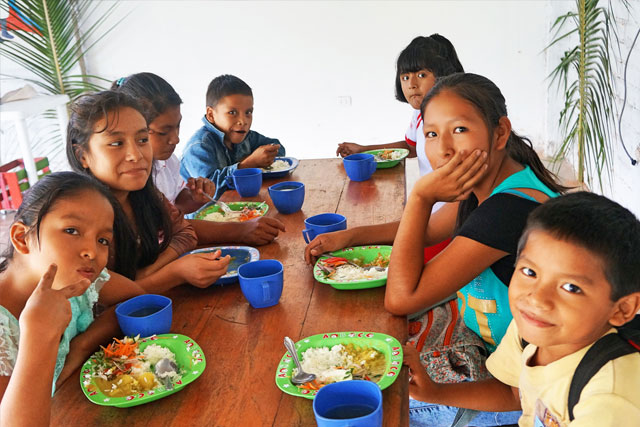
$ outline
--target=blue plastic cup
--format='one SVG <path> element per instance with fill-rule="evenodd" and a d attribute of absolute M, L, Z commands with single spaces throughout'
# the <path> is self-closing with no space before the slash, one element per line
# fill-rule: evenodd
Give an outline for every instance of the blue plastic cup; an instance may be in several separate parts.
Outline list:
<path fill-rule="evenodd" d="M 307 244 L 317 236 L 317 235 L 333 231 L 344 230 L 347 228 L 347 219 L 343 215 L 332 213 L 323 213 L 308 218 L 304 220 L 306 228 L 302 232 L 304 238 Z"/>
<path fill-rule="evenodd" d="M 278 211 L 283 214 L 289 214 L 297 212 L 300 210 L 303 204 L 305 195 L 305 188 L 304 183 L 292 181 L 285 181 L 273 185 L 268 188 L 269 194 L 273 203 Z"/>
<path fill-rule="evenodd" d="M 281 262 L 271 259 L 250 262 L 242 265 L 238 268 L 238 275 L 241 289 L 244 295 L 252 307 L 257 308 L 263 308 L 272 306 L 278 303 L 282 293 L 283 285 L 283 266 Z"/>
<path fill-rule="evenodd" d="M 156 334 L 164 334 L 170 331 L 172 323 L 172 300 L 164 296 L 152 294 L 144 294 L 132 298 L 120 304 L 116 308 L 116 316 L 121 329 L 126 336 L 132 337 L 138 335 L 142 337 L 147 337 Z"/>
<path fill-rule="evenodd" d="M 364 181 L 369 179 L 376 170 L 377 164 L 373 155 L 366 153 L 359 153 L 357 154 L 353 154 L 348 156 L 343 159 L 343 164 L 348 177 L 353 181 Z"/>
<path fill-rule="evenodd" d="M 378 385 L 370 381 L 358 380 L 352 380 L 333 383 L 323 386 L 317 393 L 313 401 L 313 408 L 318 427 L 382 427 L 383 415 L 382 394 Z"/>
<path fill-rule="evenodd" d="M 248 168 L 244 169 L 237 169 L 229 176 L 224 181 L 229 187 L 236 190 L 241 197 L 253 197 L 258 195 L 262 185 L 262 170 L 258 168 Z"/>

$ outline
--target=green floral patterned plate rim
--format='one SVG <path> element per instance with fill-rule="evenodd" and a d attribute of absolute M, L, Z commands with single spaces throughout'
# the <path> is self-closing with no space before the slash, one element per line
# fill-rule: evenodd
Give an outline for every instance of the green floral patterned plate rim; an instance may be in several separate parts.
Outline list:
<path fill-rule="evenodd" d="M 337 281 L 326 278 L 325 274 L 320 268 L 319 263 L 324 259 L 331 258 L 328 256 L 321 256 L 316 262 L 313 270 L 314 278 L 319 282 L 328 284 L 336 289 L 343 290 L 352 290 L 374 288 L 386 285 L 387 277 L 375 279 L 367 279 L 351 281 Z M 391 252 L 392 246 L 378 245 L 371 245 L 369 246 L 351 247 L 332 252 L 331 255 L 337 257 L 342 257 L 350 260 L 357 258 L 361 260 L 365 263 L 371 262 L 380 254 L 389 258 Z"/>
<path fill-rule="evenodd" d="M 310 336 L 299 341 L 295 345 L 299 358 L 302 358 L 302 353 L 310 348 L 331 347 L 338 344 L 352 344 L 359 347 L 371 347 L 385 355 L 386 367 L 382 379 L 376 384 L 383 390 L 391 385 L 396 379 L 402 367 L 403 357 L 403 351 L 400 342 L 395 338 L 389 335 L 381 333 L 356 331 L 326 333 Z M 318 391 L 302 389 L 291 383 L 292 370 L 296 367 L 291 356 L 287 351 L 280 361 L 276 370 L 275 381 L 278 388 L 288 394 L 309 399 L 313 399 Z"/>
<path fill-rule="evenodd" d="M 141 352 L 150 344 L 155 344 L 167 348 L 174 353 L 178 367 L 182 372 L 182 378 L 174 383 L 174 388 L 170 390 L 161 388 L 123 397 L 111 397 L 103 394 L 95 384 L 91 376 L 92 368 L 96 362 L 93 356 L 86 361 L 81 370 L 80 381 L 81 387 L 86 397 L 93 403 L 104 406 L 127 407 L 135 406 L 151 402 L 162 398 L 177 392 L 198 378 L 203 372 L 206 366 L 205 356 L 199 345 L 189 337 L 183 335 L 170 333 L 150 336 L 141 340 L 139 346 Z"/>
<path fill-rule="evenodd" d="M 246 206 L 252 208 L 256 208 L 260 205 L 260 216 L 264 216 L 267 212 L 269 208 L 266 202 L 243 202 L 227 202 L 226 203 L 232 211 L 240 211 Z M 220 207 L 212 202 L 209 202 L 202 207 L 194 214 L 193 219 L 204 220 L 207 215 L 216 212 L 220 212 Z"/>
<path fill-rule="evenodd" d="M 409 155 L 409 150 L 402 148 L 396 148 L 392 149 L 383 150 L 385 149 L 376 150 L 372 150 L 364 151 L 363 153 L 373 154 L 374 156 L 381 153 L 385 151 L 391 150 L 402 153 L 400 159 L 390 160 L 377 160 L 376 158 L 377 164 L 377 169 L 390 168 L 396 166 L 398 163 Z"/>

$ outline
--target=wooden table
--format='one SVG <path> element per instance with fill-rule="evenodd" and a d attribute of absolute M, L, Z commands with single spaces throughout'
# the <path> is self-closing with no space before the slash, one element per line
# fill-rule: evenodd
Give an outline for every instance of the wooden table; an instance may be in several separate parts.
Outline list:
<path fill-rule="evenodd" d="M 286 178 L 265 181 L 258 197 L 243 200 L 268 201 L 270 209 L 267 214 L 283 221 L 287 229 L 273 243 L 260 247 L 261 259 L 279 259 L 284 265 L 284 290 L 278 305 L 262 309 L 251 309 L 237 284 L 203 289 L 185 285 L 174 289 L 168 294 L 174 301 L 173 332 L 184 334 L 194 339 L 203 348 L 208 365 L 201 377 L 178 393 L 148 404 L 124 409 L 96 406 L 86 399 L 79 386 L 79 371 L 60 387 L 52 401 L 52 425 L 118 425 L 127 426 L 150 425 L 267 426 L 300 426 L 315 425 L 311 400 L 291 396 L 279 391 L 274 382 L 276 367 L 284 353 L 283 336 L 289 336 L 295 341 L 314 334 L 338 331 L 371 331 L 389 334 L 405 343 L 407 335 L 406 319 L 388 314 L 383 308 L 384 288 L 354 291 L 339 291 L 314 280 L 311 267 L 303 262 L 305 244 L 301 234 L 304 218 L 323 212 L 336 212 L 347 216 L 349 227 L 400 219 L 405 199 L 405 179 L 403 163 L 391 169 L 378 170 L 369 181 L 353 182 L 348 179 L 339 159 L 302 160 L 292 175 Z M 407 369 L 403 368 L 395 383 L 384 391 L 384 426 L 408 426 L 408 386 Z M 302 211 L 291 215 L 282 215 L 272 206 L 267 187 L 284 179 L 305 182 L 306 196 Z M 234 190 L 224 194 L 223 201 L 241 200 Z"/>

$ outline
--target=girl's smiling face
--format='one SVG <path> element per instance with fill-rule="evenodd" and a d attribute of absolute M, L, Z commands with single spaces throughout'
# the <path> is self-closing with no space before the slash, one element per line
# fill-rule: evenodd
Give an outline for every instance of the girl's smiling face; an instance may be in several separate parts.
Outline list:
<path fill-rule="evenodd" d="M 435 83 L 435 76 L 428 70 L 422 69 L 415 72 L 404 73 L 399 76 L 403 94 L 410 105 L 415 109 L 420 109 L 421 104 L 424 97 L 433 86 Z"/>
<path fill-rule="evenodd" d="M 489 132 L 483 118 L 472 104 L 452 92 L 445 90 L 431 99 L 425 108 L 423 117 L 424 123 L 425 151 L 431 165 L 434 170 L 439 168 L 446 164 L 455 153 L 462 150 L 471 154 L 476 149 L 487 152 L 489 156 L 486 162 L 490 164 L 491 157 Z"/>
<path fill-rule="evenodd" d="M 94 281 L 107 264 L 110 244 L 113 237 L 114 212 L 112 206 L 106 198 L 96 191 L 88 189 L 56 201 L 40 221 L 39 240 L 36 229 L 32 229 L 25 235 L 28 251 L 26 259 L 37 280 L 45 273 L 50 264 L 55 263 L 58 267 L 53 285 L 53 289 L 59 289 L 85 278 Z"/>
<path fill-rule="evenodd" d="M 81 154 L 81 162 L 83 167 L 89 169 L 96 178 L 108 186 L 115 192 L 127 192 L 140 190 L 144 187 L 150 175 L 152 165 L 153 153 L 152 147 L 149 141 L 147 125 L 145 120 L 141 113 L 131 107 L 123 107 L 108 113 L 108 118 L 102 118 L 94 124 L 94 134 L 90 137 L 87 150 Z"/>
<path fill-rule="evenodd" d="M 182 118 L 179 105 L 168 107 L 164 112 L 156 117 L 149 125 L 149 138 L 153 151 L 153 158 L 156 160 L 166 160 L 173 154 L 175 147 L 179 142 L 179 131 Z"/>

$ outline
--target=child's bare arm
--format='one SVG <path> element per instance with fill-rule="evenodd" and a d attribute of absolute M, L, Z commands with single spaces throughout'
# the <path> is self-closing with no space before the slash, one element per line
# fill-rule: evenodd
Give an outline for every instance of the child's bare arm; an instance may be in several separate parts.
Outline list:
<path fill-rule="evenodd" d="M 216 187 L 215 183 L 204 177 L 200 177 L 196 178 L 190 178 L 187 180 L 186 187 L 179 193 L 174 202 L 175 207 L 183 213 L 192 213 L 211 200 L 204 194 L 206 194 L 212 197 L 215 195 Z"/>
<path fill-rule="evenodd" d="M 410 368 L 410 382 L 409 389 L 410 395 L 413 399 L 431 403 L 492 412 L 520 410 L 521 406 L 516 388 L 506 385 L 495 379 L 476 382 L 468 382 L 449 384 L 441 384 L 433 382 L 427 374 L 419 359 L 419 355 L 414 346 L 404 345 L 404 364 Z"/>
<path fill-rule="evenodd" d="M 415 146 L 409 145 L 405 140 L 383 144 L 363 145 L 351 142 L 344 142 L 339 144 L 335 154 L 344 157 L 365 151 L 382 149 L 403 148 L 409 150 L 409 157 L 416 157 L 416 150 Z"/>
<path fill-rule="evenodd" d="M 0 426 L 49 426 L 52 384 L 60 336 L 53 334 L 44 334 L 28 330 L 20 333 L 19 351 L 11 377 L 2 377 L 0 388 Z"/>
<path fill-rule="evenodd" d="M 274 240 L 281 231 L 285 231 L 284 224 L 278 219 L 265 216 L 243 222 L 214 222 L 202 220 L 189 220 L 196 231 L 198 238 L 198 244 L 202 245 L 214 243 L 239 242 L 251 245 L 263 245 L 269 243 Z"/>
<path fill-rule="evenodd" d="M 0 426 L 18 426 L 49 425 L 52 383 L 60 339 L 72 316 L 71 307 L 67 298 L 82 295 L 90 285 L 89 280 L 84 279 L 59 290 L 55 290 L 51 288 L 57 269 L 55 265 L 51 265 L 43 276 L 27 302 L 19 317 L 20 337 L 16 362 L 10 378 L 4 377 L 0 380 Z"/>

